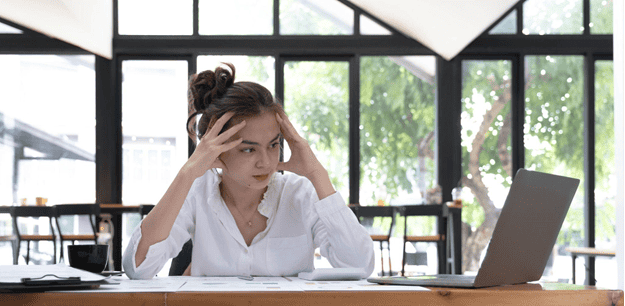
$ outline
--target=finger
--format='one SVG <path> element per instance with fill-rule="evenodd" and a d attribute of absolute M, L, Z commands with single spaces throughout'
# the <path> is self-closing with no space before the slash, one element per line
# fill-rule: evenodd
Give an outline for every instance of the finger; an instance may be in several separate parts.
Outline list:
<path fill-rule="evenodd" d="M 218 152 L 220 152 L 220 154 L 228 151 L 234 148 L 240 144 L 241 144 L 243 140 L 242 138 L 238 138 L 238 139 L 232 141 L 218 146 L 217 147 Z"/>
<path fill-rule="evenodd" d="M 288 119 L 288 117 L 283 118 L 282 116 L 277 113 L 276 112 L 277 119 L 280 125 L 281 129 L 281 131 L 286 140 L 293 139 L 299 135 L 291 123 Z"/>
<path fill-rule="evenodd" d="M 215 138 L 221 130 L 226 123 L 234 116 L 234 112 L 227 112 L 221 117 L 216 121 L 214 125 L 205 136 L 206 137 L 207 136 L 211 138 Z"/>
<path fill-rule="evenodd" d="M 223 143 L 229 139 L 246 126 L 246 122 L 245 120 L 230 128 L 215 138 L 216 143 L 219 144 Z"/>

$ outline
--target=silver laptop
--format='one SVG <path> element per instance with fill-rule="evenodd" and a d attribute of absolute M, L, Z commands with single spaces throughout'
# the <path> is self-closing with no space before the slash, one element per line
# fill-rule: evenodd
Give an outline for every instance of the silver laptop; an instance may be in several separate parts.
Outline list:
<path fill-rule="evenodd" d="M 520 169 L 514 179 L 495 228 L 484 259 L 476 276 L 443 274 L 405 277 L 399 276 L 373 277 L 367 278 L 369 282 L 384 284 L 476 288 L 512 284 L 516 284 L 539 280 L 544 270 L 568 210 L 579 184 L 577 179 Z"/>

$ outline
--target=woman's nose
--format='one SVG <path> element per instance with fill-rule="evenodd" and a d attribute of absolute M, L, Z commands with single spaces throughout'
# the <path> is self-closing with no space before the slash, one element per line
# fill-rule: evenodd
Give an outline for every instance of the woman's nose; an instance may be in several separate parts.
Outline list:
<path fill-rule="evenodd" d="M 257 161 L 256 166 L 259 168 L 263 168 L 269 166 L 270 159 L 269 158 L 268 152 L 264 151 L 265 152 L 260 152 L 260 155 L 258 160 Z"/>

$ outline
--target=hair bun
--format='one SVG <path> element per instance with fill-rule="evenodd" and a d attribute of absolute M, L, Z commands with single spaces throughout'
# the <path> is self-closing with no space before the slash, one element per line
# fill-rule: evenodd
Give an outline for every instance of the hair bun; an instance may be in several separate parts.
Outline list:
<path fill-rule="evenodd" d="M 196 111 L 201 111 L 207 109 L 210 104 L 216 99 L 218 99 L 223 96 L 229 87 L 234 83 L 235 69 L 233 65 L 229 63 L 224 63 L 229 69 L 218 67 L 213 71 L 207 70 L 191 77 L 189 86 L 190 92 L 190 98 Z"/>

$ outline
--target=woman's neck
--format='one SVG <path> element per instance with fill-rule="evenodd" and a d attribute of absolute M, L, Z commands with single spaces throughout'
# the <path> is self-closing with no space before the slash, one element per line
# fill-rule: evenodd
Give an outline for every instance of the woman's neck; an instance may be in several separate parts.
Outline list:
<path fill-rule="evenodd" d="M 222 198 L 231 204 L 237 207 L 242 210 L 247 210 L 258 205 L 262 199 L 263 195 L 266 191 L 267 187 L 263 189 L 254 189 L 241 185 L 225 176 L 222 176 L 222 180 L 220 184 L 220 190 Z"/>

